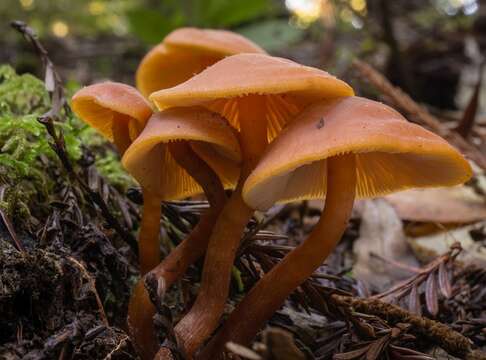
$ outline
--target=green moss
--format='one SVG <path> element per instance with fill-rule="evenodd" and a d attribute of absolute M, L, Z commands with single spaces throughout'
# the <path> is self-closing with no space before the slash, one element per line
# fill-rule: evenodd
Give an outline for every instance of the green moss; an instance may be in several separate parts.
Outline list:
<path fill-rule="evenodd" d="M 102 157 L 98 156 L 95 163 L 98 170 L 103 177 L 110 183 L 123 191 L 127 190 L 128 186 L 133 186 L 134 184 L 132 177 L 124 170 L 119 159 L 118 155 L 112 152 L 107 152 L 105 156 Z"/>
<path fill-rule="evenodd" d="M 41 207 L 43 203 L 47 203 L 48 197 L 59 183 L 63 181 L 61 165 L 57 156 L 50 145 L 51 140 L 46 131 L 45 127 L 37 121 L 38 117 L 49 110 L 50 99 L 42 81 L 29 74 L 19 75 L 9 66 L 3 65 L 0 69 L 0 184 L 5 184 L 9 187 L 2 208 L 12 216 L 16 215 L 21 219 L 27 216 L 34 203 L 36 207 Z M 117 155 L 107 146 L 105 141 L 91 129 L 79 120 L 75 115 L 69 111 L 63 114 L 63 122 L 55 122 L 55 128 L 63 132 L 67 152 L 72 161 L 76 162 L 82 155 L 82 145 L 89 147 L 97 157 L 96 164 L 99 168 L 101 174 L 110 182 L 123 190 L 132 183 L 131 178 L 123 171 Z"/>

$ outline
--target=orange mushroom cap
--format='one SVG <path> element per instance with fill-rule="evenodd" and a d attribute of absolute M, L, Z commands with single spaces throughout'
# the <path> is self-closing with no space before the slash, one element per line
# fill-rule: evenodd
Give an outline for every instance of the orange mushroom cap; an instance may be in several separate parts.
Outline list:
<path fill-rule="evenodd" d="M 266 53 L 259 46 L 240 35 L 229 31 L 221 30 L 206 30 L 194 28 L 182 28 L 172 32 L 164 39 L 162 43 L 153 48 L 144 58 L 137 69 L 136 78 L 137 87 L 146 96 L 155 91 L 174 86 L 184 81 L 225 57 L 240 53 Z"/>
<path fill-rule="evenodd" d="M 177 163 L 170 153 L 167 144 L 172 141 L 190 141 L 192 148 L 218 175 L 226 187 L 232 186 L 238 177 L 241 157 L 237 136 L 224 118 L 203 108 L 193 107 L 191 108 L 174 108 L 153 115 L 149 120 L 144 130 L 127 150 L 122 159 L 122 163 L 127 170 L 148 192 L 156 195 L 162 200 L 174 200 L 197 194 L 202 192 L 200 185 Z"/>
<path fill-rule="evenodd" d="M 359 97 L 349 97 L 327 102 L 321 102 L 308 108 L 293 122 L 289 125 L 269 147 L 255 170 L 251 174 L 244 185 L 243 197 L 250 206 L 259 209 L 265 209 L 277 202 L 324 197 L 326 190 L 326 158 L 351 153 L 356 155 L 357 184 L 356 189 L 357 196 L 363 198 L 376 196 L 410 188 L 420 188 L 457 185 L 467 181 L 472 175 L 471 167 L 460 153 L 439 136 L 415 124 L 410 123 L 397 112 L 384 104 Z"/>
<path fill-rule="evenodd" d="M 238 117 L 240 110 L 239 98 L 249 95 L 260 96 L 264 97 L 264 109 L 256 105 L 251 110 L 255 115 L 255 121 L 262 116 L 266 117 L 268 139 L 272 140 L 288 121 L 294 118 L 297 113 L 310 103 L 326 98 L 326 99 L 353 95 L 353 89 L 344 82 L 330 75 L 326 72 L 318 69 L 301 65 L 286 59 L 260 54 L 238 54 L 226 58 L 213 65 L 181 84 L 171 88 L 160 90 L 152 94 L 150 98 L 159 109 L 163 109 L 176 106 L 185 106 L 202 105 L 225 116 L 236 129 L 240 128 Z"/>
<path fill-rule="evenodd" d="M 72 109 L 81 119 L 99 132 L 110 141 L 114 142 L 117 137 L 116 131 L 121 132 L 126 132 L 129 138 L 127 142 L 133 141 L 143 129 L 152 112 L 151 106 L 135 88 L 124 84 L 112 82 L 105 82 L 85 87 L 78 91 L 72 98 Z"/>

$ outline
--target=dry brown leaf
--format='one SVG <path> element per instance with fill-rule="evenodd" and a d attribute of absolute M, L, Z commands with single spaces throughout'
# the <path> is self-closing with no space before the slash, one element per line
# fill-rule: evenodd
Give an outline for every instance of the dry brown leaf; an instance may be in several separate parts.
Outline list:
<path fill-rule="evenodd" d="M 418 263 L 409 248 L 403 230 L 402 222 L 391 205 L 383 199 L 376 199 L 361 202 L 361 217 L 360 236 L 354 243 L 353 251 L 356 257 L 356 261 L 353 271 L 355 277 L 378 289 L 388 288 L 390 284 L 410 276 L 410 272 L 406 271 L 377 258 L 371 255 L 376 254 L 383 258 L 411 266 L 416 267 Z"/>
<path fill-rule="evenodd" d="M 366 360 L 374 360 L 378 359 L 388 341 L 390 340 L 390 336 L 383 336 L 383 337 L 375 341 L 370 345 L 366 354 Z"/>
<path fill-rule="evenodd" d="M 430 314 L 435 317 L 439 313 L 438 301 L 437 284 L 435 271 L 428 276 L 426 283 L 426 287 L 425 294 L 427 309 Z"/>
<path fill-rule="evenodd" d="M 409 301 L 408 305 L 409 311 L 415 314 L 420 316 L 421 315 L 421 311 L 420 294 L 418 290 L 418 286 L 415 284 L 412 288 L 409 297 Z"/>
<path fill-rule="evenodd" d="M 440 255 L 446 253 L 452 243 L 459 242 L 463 250 L 457 259 L 461 262 L 467 265 L 474 264 L 481 267 L 486 267 L 486 252 L 485 241 L 477 241 L 472 237 L 471 232 L 478 231 L 486 232 L 486 221 L 451 230 L 448 230 L 440 233 L 409 239 L 409 242 L 416 256 L 423 262 L 428 262 Z"/>
<path fill-rule="evenodd" d="M 447 298 L 451 297 L 452 293 L 452 289 L 449 278 L 445 263 L 441 263 L 439 266 L 438 274 L 439 286 L 443 296 Z"/>
<path fill-rule="evenodd" d="M 461 224 L 470 223 L 486 219 L 486 204 L 483 198 L 475 193 L 472 189 L 466 186 L 460 186 L 452 188 L 442 188 L 404 191 L 386 196 L 385 198 L 395 209 L 401 219 L 421 222 L 446 223 L 457 223 Z"/>

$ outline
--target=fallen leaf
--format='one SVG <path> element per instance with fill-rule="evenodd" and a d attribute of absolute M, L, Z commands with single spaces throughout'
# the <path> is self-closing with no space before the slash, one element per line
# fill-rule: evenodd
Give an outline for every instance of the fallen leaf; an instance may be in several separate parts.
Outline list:
<path fill-rule="evenodd" d="M 449 276 L 444 262 L 442 262 L 439 267 L 438 273 L 439 287 L 444 297 L 447 298 L 451 297 L 452 293 L 452 288 L 449 280 Z"/>
<path fill-rule="evenodd" d="M 360 235 L 354 244 L 353 251 L 356 257 L 356 261 L 353 271 L 355 277 L 380 290 L 384 289 L 396 281 L 410 276 L 410 272 L 388 263 L 371 254 L 375 254 L 382 258 L 403 264 L 408 266 L 417 267 L 417 262 L 407 243 L 403 228 L 402 222 L 397 215 L 393 207 L 386 201 L 382 199 L 371 200 L 363 201 L 360 209 L 362 218 L 360 228 Z"/>
<path fill-rule="evenodd" d="M 415 284 L 412 288 L 409 297 L 409 301 L 408 305 L 409 311 L 417 315 L 422 316 L 421 311 L 420 294 L 418 290 L 418 286 Z"/>
<path fill-rule="evenodd" d="M 486 267 L 486 221 L 430 235 L 413 238 L 409 238 L 409 242 L 414 252 L 419 259 L 424 262 L 428 262 L 440 255 L 448 251 L 450 245 L 456 241 L 460 243 L 463 250 L 457 259 L 459 261 L 466 265 L 474 264 L 481 267 Z M 477 238 L 482 236 L 482 240 Z"/>
<path fill-rule="evenodd" d="M 438 313 L 439 309 L 438 304 L 437 281 L 435 271 L 428 276 L 426 283 L 425 294 L 427 309 L 430 314 L 435 317 Z"/>
<path fill-rule="evenodd" d="M 486 204 L 483 198 L 477 194 L 469 186 L 460 186 L 452 188 L 443 188 L 431 189 L 411 190 L 400 192 L 386 196 L 385 198 L 395 209 L 401 219 L 420 222 L 449 223 L 464 224 L 484 220 L 486 219 Z"/>

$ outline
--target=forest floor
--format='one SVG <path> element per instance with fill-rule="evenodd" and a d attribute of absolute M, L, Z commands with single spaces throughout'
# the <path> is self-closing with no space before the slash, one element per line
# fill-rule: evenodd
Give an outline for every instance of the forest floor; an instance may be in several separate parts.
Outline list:
<path fill-rule="evenodd" d="M 141 193 L 123 171 L 113 147 L 83 125 L 71 112 L 67 100 L 71 92 L 63 87 L 41 44 L 27 35 L 39 53 L 46 70 L 45 82 L 28 75 L 18 75 L 8 66 L 0 67 L 0 359 L 138 359 L 126 329 L 126 312 L 131 289 L 138 277 L 135 236 L 140 218 Z M 475 178 L 464 186 L 450 190 L 409 192 L 396 196 L 358 202 L 343 239 L 324 265 L 293 294 L 260 334 L 251 350 L 234 344 L 229 346 L 234 358 L 287 360 L 294 359 L 485 359 L 486 341 L 486 180 L 482 166 L 475 166 Z M 258 213 L 248 226 L 236 264 L 227 311 L 231 310 L 257 280 L 310 232 L 322 209 L 322 202 L 310 201 L 297 204 L 279 205 L 264 214 Z M 485 158 L 476 147 L 477 135 L 467 141 L 429 113 L 392 87 L 372 69 L 358 62 L 355 69 L 389 99 L 419 122 L 446 135 L 480 164 Z M 167 253 L 188 234 L 207 204 L 202 201 L 162 203 L 163 254 Z M 170 292 L 164 313 L 156 315 L 156 324 L 161 333 L 178 320 L 194 299 L 200 278 L 202 264 L 198 262 Z"/>

